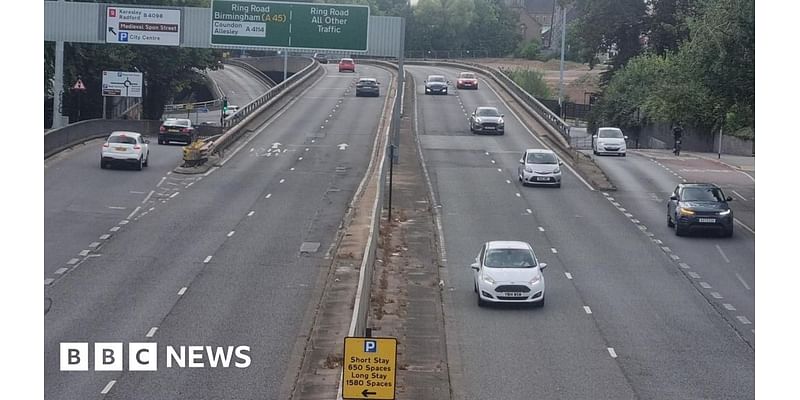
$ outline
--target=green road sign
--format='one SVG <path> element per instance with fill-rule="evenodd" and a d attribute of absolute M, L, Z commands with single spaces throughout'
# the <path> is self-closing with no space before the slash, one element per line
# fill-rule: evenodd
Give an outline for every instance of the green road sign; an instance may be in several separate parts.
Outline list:
<path fill-rule="evenodd" d="M 309 3 L 213 0 L 211 18 L 211 45 L 222 47 L 234 46 L 276 48 L 296 48 L 329 50 L 366 51 L 369 15 L 369 6 L 316 3 Z"/>

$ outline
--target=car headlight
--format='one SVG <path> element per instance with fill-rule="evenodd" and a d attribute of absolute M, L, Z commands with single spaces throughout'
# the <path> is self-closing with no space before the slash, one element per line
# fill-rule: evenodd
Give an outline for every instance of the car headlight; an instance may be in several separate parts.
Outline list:
<path fill-rule="evenodd" d="M 695 212 L 689 209 L 682 207 L 679 208 L 679 213 L 682 215 L 694 215 L 695 213 Z"/>
<path fill-rule="evenodd" d="M 557 167 L 554 171 L 553 169 L 553 174 L 560 174 L 561 172 L 560 168 Z"/>
<path fill-rule="evenodd" d="M 723 216 L 729 215 L 731 212 L 731 211 L 729 208 L 728 210 L 722 211 L 718 213 L 718 215 Z"/>
<path fill-rule="evenodd" d="M 541 273 L 533 278 L 528 282 L 530 285 L 534 285 L 540 282 L 541 280 Z"/>
<path fill-rule="evenodd" d="M 525 169 L 525 171 L 529 173 L 533 173 L 534 172 L 532 167 L 528 166 L 526 166 Z"/>
<path fill-rule="evenodd" d="M 498 124 L 500 125 L 504 125 L 504 121 L 502 118 L 498 120 Z"/>
<path fill-rule="evenodd" d="M 496 282 L 495 281 L 492 277 L 485 273 L 484 272 L 481 276 L 483 281 L 491 285 L 492 285 Z"/>
<path fill-rule="evenodd" d="M 475 121 L 475 122 L 481 124 L 479 123 L 483 123 L 482 122 L 480 118 L 476 118 Z"/>

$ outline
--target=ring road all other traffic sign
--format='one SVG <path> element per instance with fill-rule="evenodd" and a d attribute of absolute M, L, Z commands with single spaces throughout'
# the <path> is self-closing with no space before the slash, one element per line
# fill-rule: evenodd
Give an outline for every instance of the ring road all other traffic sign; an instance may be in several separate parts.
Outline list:
<path fill-rule="evenodd" d="M 367 51 L 368 22 L 370 13 L 369 6 L 313 3 L 213 0 L 212 5 L 210 44 L 214 47 L 295 48 L 324 50 L 359 51 Z"/>
<path fill-rule="evenodd" d="M 396 355 L 397 343 L 396 338 L 379 338 L 345 337 L 342 382 L 342 398 L 347 399 L 370 399 L 391 400 L 395 399 L 396 375 Z"/>

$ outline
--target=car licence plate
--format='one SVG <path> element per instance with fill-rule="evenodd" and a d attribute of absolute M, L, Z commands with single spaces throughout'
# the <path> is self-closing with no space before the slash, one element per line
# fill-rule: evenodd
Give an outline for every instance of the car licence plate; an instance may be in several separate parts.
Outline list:
<path fill-rule="evenodd" d="M 701 223 L 715 223 L 716 221 L 716 219 L 714 218 L 700 218 L 697 220 Z"/>
<path fill-rule="evenodd" d="M 121 151 L 123 152 L 127 150 L 125 147 L 115 147 L 116 152 L 117 151 Z"/>
<path fill-rule="evenodd" d="M 547 177 L 546 177 L 539 176 L 535 177 L 536 181 L 547 181 L 550 179 Z"/>
<path fill-rule="evenodd" d="M 504 292 L 504 295 L 508 297 L 521 297 L 525 296 L 525 294 L 521 292 Z"/>

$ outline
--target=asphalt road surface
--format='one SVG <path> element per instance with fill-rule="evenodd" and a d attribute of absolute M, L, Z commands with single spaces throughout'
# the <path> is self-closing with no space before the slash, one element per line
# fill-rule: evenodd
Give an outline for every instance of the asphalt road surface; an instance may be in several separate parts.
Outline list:
<path fill-rule="evenodd" d="M 751 328 L 738 320 L 736 312 L 725 309 L 718 300 L 732 301 L 746 313 L 748 294 L 739 282 L 740 298 L 728 278 L 736 267 L 745 280 L 753 278 L 753 239 L 737 228 L 733 241 L 699 238 L 677 238 L 665 229 L 664 192 L 674 188 L 675 178 L 652 161 L 636 157 L 606 161 L 636 163 L 623 174 L 610 173 L 620 191 L 608 194 L 592 190 L 565 167 L 562 188 L 522 187 L 517 180 L 517 163 L 525 148 L 544 147 L 526 130 L 482 78 L 480 91 L 452 90 L 448 96 L 425 96 L 421 83 L 428 74 L 443 74 L 453 82 L 459 71 L 449 68 L 409 66 L 417 83 L 418 126 L 422 149 L 441 210 L 447 273 L 445 311 L 456 324 L 448 330 L 449 352 L 451 372 L 461 387 L 454 388 L 469 399 L 623 399 L 702 398 L 747 399 L 754 397 L 754 349 L 746 335 Z M 546 263 L 546 306 L 541 309 L 522 307 L 477 307 L 470 266 L 483 242 L 489 240 L 521 240 L 531 242 L 540 260 Z M 497 106 L 506 117 L 505 136 L 472 135 L 468 130 L 467 113 L 481 105 Z M 713 274 L 725 266 L 718 252 L 714 261 L 703 261 L 717 251 L 716 244 L 731 255 L 742 255 L 723 278 Z M 721 294 L 725 299 L 715 299 L 710 292 Z M 697 273 L 701 278 L 693 279 L 687 271 Z"/>
<path fill-rule="evenodd" d="M 354 85 L 357 76 L 373 76 L 388 82 L 389 72 L 363 65 L 356 74 L 338 74 L 334 65 L 326 67 L 326 75 L 269 123 L 257 128 L 238 152 L 229 151 L 223 166 L 204 175 L 179 175 L 168 171 L 178 163 L 180 147 L 152 145 L 154 164 L 143 172 L 99 169 L 98 151 L 91 144 L 49 161 L 45 174 L 46 258 L 45 278 L 57 277 L 45 290 L 45 393 L 47 399 L 146 399 L 169 398 L 202 399 L 281 399 L 296 373 L 297 344 L 308 332 L 308 317 L 318 301 L 320 280 L 330 264 L 326 254 L 335 242 L 340 221 L 364 173 L 385 98 L 355 98 Z M 116 342 L 125 344 L 125 371 L 93 371 L 79 372 L 59 372 L 59 344 L 68 342 Z M 209 357 L 202 357 L 203 368 L 166 368 L 165 347 L 191 346 L 249 346 L 251 363 L 248 368 L 209 368 Z M 158 343 L 158 370 L 153 372 L 128 371 L 128 344 L 132 342 Z M 87 248 L 85 257 L 77 252 Z"/>

